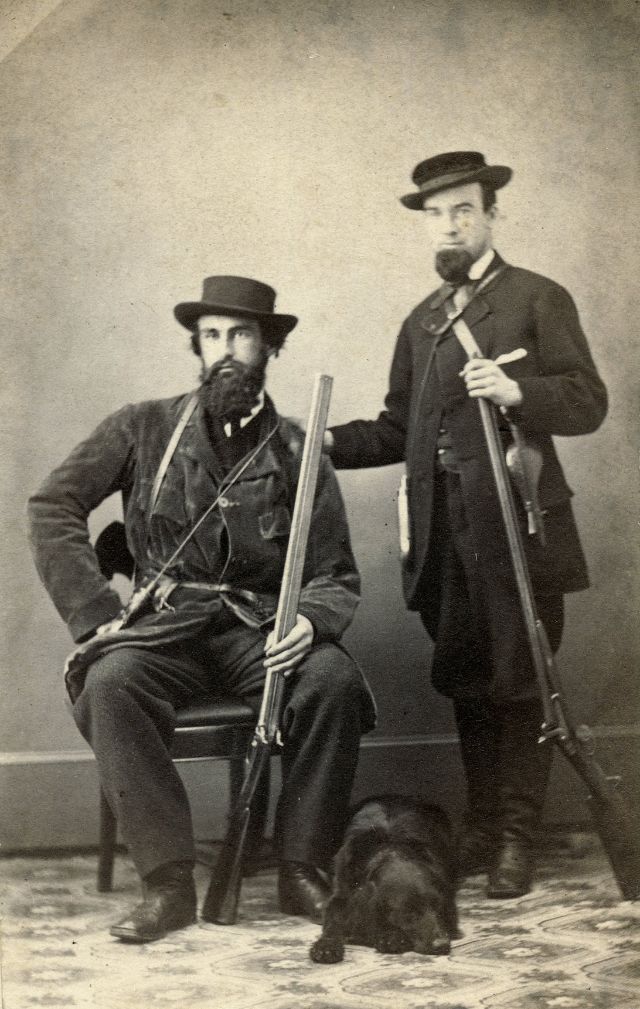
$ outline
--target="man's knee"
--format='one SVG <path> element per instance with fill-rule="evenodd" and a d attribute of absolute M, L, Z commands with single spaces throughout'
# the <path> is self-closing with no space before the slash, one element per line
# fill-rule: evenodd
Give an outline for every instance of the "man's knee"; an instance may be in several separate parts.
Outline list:
<path fill-rule="evenodd" d="M 123 648 L 114 650 L 99 658 L 89 667 L 81 690 L 73 704 L 73 717 L 82 731 L 85 724 L 94 724 L 97 719 L 101 721 L 106 717 L 110 720 L 117 719 L 119 713 L 138 708 L 145 710 L 157 703 L 153 686 L 145 660 L 145 653 L 139 649 Z"/>
<path fill-rule="evenodd" d="M 306 694 L 315 694 L 336 699 L 352 698 L 363 693 L 363 682 L 361 673 L 351 656 L 338 646 L 331 643 L 322 643 L 312 650 L 301 665 L 296 685 Z"/>
<path fill-rule="evenodd" d="M 104 697 L 108 698 L 117 691 L 126 690 L 134 684 L 142 668 L 138 651 L 134 649 L 123 648 L 114 650 L 96 659 L 89 668 L 86 675 L 80 696 L 85 702 L 91 698 Z"/>

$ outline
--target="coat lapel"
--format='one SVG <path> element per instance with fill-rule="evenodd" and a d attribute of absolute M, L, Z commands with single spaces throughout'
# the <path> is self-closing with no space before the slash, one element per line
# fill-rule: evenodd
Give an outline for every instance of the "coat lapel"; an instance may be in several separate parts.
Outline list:
<path fill-rule="evenodd" d="M 484 323 L 492 314 L 491 299 L 490 295 L 495 285 L 499 282 L 502 270 L 506 265 L 497 252 L 485 274 L 489 276 L 499 269 L 501 271 L 481 291 L 473 296 L 461 315 L 474 334 L 482 351 L 488 353 L 491 328 Z M 454 290 L 451 284 L 445 283 L 426 300 L 424 311 L 419 321 L 426 334 L 439 340 L 438 342 L 455 336 L 448 322 L 448 304 Z"/>
<path fill-rule="evenodd" d="M 228 474 L 223 470 L 211 442 L 202 409 L 199 404 L 185 430 L 179 449 L 193 461 L 204 468 L 218 486 L 222 483 L 230 480 L 246 460 L 246 455 Z M 243 472 L 240 479 L 255 479 L 278 469 L 277 459 L 271 447 L 268 443 Z M 270 399 L 265 396 L 265 407 L 262 412 L 258 445 L 277 423 L 277 415 Z"/>
<path fill-rule="evenodd" d="M 237 478 L 238 486 L 244 481 L 254 480 L 278 470 L 278 460 L 270 439 L 247 466 L 247 459 L 252 453 L 248 453 L 227 473 L 221 465 L 210 439 L 202 408 L 199 403 L 184 431 L 174 457 L 175 464 L 182 467 L 187 514 L 192 525 L 197 521 L 218 494 L 223 494 L 238 472 L 246 465 Z M 193 538 L 190 549 L 198 552 L 200 565 L 204 571 L 209 569 L 211 562 L 211 538 L 215 535 L 211 522 L 217 522 L 215 518 L 206 522 Z M 277 425 L 278 418 L 272 403 L 267 397 L 260 418 L 258 446 Z"/>
<path fill-rule="evenodd" d="M 447 321 L 447 314 L 446 305 L 447 299 L 452 295 L 454 288 L 449 284 L 445 283 L 432 294 L 428 297 L 424 306 L 424 311 L 419 319 L 420 324 L 425 331 L 431 336 L 436 337 L 441 332 Z"/>

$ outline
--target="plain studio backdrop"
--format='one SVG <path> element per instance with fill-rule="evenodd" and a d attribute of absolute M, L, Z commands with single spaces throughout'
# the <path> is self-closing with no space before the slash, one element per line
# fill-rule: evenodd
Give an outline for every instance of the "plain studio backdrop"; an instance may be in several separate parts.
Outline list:
<path fill-rule="evenodd" d="M 490 162 L 513 166 L 513 182 L 500 193 L 496 245 L 507 260 L 546 274 L 570 289 L 612 399 L 609 416 L 597 434 L 559 441 L 594 584 L 589 591 L 570 598 L 560 664 L 575 711 L 598 729 L 602 749 L 633 778 L 638 774 L 638 487 L 637 332 L 638 328 L 637 69 L 638 13 L 633 0 L 486 0 L 481 4 L 443 0 L 307 0 L 76 0 L 22 3 L 2 2 L 1 151 L 4 201 L 1 299 L 4 385 L 2 431 L 2 738 L 0 760 L 5 847 L 91 842 L 95 837 L 95 770 L 66 710 L 61 669 L 72 642 L 37 579 L 26 544 L 25 501 L 42 479 L 104 416 L 127 402 L 182 393 L 195 385 L 199 367 L 171 311 L 177 302 L 199 298 L 204 275 L 234 272 L 266 280 L 278 290 L 278 309 L 299 315 L 300 323 L 269 370 L 268 386 L 282 414 L 305 415 L 315 371 L 333 374 L 332 422 L 376 415 L 382 404 L 396 334 L 404 316 L 436 283 L 422 218 L 399 204 L 416 162 L 448 148 L 481 150 Z M 416 616 L 406 613 L 400 594 L 395 499 L 401 466 L 340 475 L 363 579 L 363 601 L 347 640 L 372 683 L 380 708 L 380 727 L 365 749 L 359 788 L 405 784 L 456 807 L 461 786 L 449 706 L 429 686 L 429 645 Z M 111 500 L 92 519 L 93 535 L 119 511 Z M 562 782 L 556 788 L 556 816 L 563 813 Z"/>

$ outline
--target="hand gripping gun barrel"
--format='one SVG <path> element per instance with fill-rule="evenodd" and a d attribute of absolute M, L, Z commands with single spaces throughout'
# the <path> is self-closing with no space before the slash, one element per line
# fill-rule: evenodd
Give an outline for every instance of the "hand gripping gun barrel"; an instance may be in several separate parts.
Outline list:
<path fill-rule="evenodd" d="M 260 712 L 246 761 L 243 786 L 231 815 L 228 830 L 202 907 L 202 919 L 224 925 L 235 923 L 241 887 L 245 848 L 255 792 L 263 772 L 269 761 L 274 745 L 282 745 L 280 725 L 285 689 L 284 674 L 267 670 Z M 332 377 L 318 374 L 315 381 L 301 465 L 274 629 L 275 641 L 280 641 L 291 631 L 296 622 L 305 558 L 332 384 Z"/>
<path fill-rule="evenodd" d="M 589 789 L 588 805 L 597 831 L 624 899 L 640 900 L 640 816 L 630 809 L 619 789 L 619 778 L 607 776 L 594 757 L 593 734 L 587 726 L 576 726 L 562 697 L 559 677 L 543 625 L 537 614 L 529 572 L 509 476 L 508 464 L 504 454 L 497 421 L 496 407 L 481 397 L 478 402 L 482 424 L 511 558 L 532 659 L 543 704 L 544 720 L 541 730 L 540 745 L 555 743 Z M 457 337 L 469 358 L 481 356 L 474 338 L 463 319 L 452 324 Z"/>

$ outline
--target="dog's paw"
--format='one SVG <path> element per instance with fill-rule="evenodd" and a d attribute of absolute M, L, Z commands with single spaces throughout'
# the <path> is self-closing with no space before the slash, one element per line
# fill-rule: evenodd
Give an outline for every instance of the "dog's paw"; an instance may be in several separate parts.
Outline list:
<path fill-rule="evenodd" d="M 309 953 L 310 959 L 315 962 L 328 964 L 341 962 L 344 957 L 344 945 L 340 940 L 327 938 L 321 936 L 310 948 Z"/>
<path fill-rule="evenodd" d="M 375 946 L 376 950 L 381 953 L 392 954 L 400 954 L 412 950 L 412 943 L 408 936 L 399 930 L 389 930 L 377 936 Z"/>

